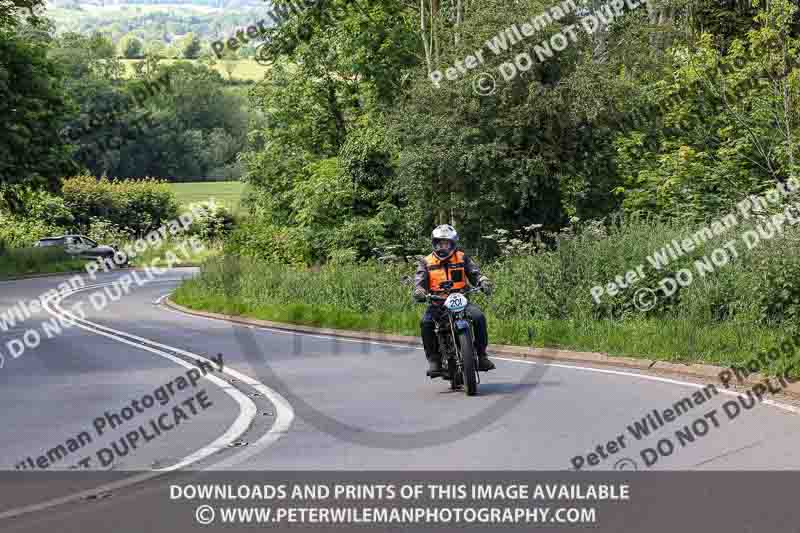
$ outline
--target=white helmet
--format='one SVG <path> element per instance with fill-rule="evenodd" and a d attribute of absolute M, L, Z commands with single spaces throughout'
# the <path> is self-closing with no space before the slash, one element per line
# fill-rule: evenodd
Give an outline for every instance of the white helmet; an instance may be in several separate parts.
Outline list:
<path fill-rule="evenodd" d="M 455 252 L 458 235 L 454 227 L 448 224 L 444 224 L 435 228 L 432 233 L 432 244 L 434 253 L 440 260 L 444 260 L 451 256 Z M 445 241 L 449 242 L 449 248 L 437 247 L 437 241 Z"/>

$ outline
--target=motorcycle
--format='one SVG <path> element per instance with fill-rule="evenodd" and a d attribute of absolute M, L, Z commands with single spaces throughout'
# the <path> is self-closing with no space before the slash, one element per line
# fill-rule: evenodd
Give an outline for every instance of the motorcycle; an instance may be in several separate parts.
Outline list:
<path fill-rule="evenodd" d="M 439 352 L 442 358 L 442 364 L 443 372 L 440 377 L 449 380 L 452 391 L 462 387 L 467 396 L 475 396 L 480 381 L 478 370 L 478 360 L 477 351 L 474 344 L 474 327 L 471 319 L 466 312 L 468 302 L 466 295 L 475 292 L 481 291 L 481 287 L 472 287 L 460 292 L 452 292 L 445 297 L 432 294 L 427 295 L 427 302 L 442 301 L 442 312 L 434 316 L 435 331 L 438 340 Z M 452 289 L 452 280 L 441 284 L 444 290 Z"/>

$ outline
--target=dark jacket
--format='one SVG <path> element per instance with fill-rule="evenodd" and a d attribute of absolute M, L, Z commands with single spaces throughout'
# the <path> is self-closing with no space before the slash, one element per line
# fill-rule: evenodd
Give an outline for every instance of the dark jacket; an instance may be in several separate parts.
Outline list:
<path fill-rule="evenodd" d="M 429 276 L 427 264 L 423 258 L 419 263 L 415 275 L 414 291 L 421 288 L 427 293 L 429 289 Z M 475 286 L 479 285 L 479 280 L 481 276 L 481 272 L 479 266 L 468 256 L 464 253 L 464 269 L 470 285 Z M 455 253 L 445 262 L 447 263 L 451 262 Z"/>

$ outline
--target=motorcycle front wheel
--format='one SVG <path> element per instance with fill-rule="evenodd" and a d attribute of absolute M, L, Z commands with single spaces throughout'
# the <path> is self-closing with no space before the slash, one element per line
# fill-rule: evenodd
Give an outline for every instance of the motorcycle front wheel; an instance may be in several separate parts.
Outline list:
<path fill-rule="evenodd" d="M 465 331 L 459 334 L 459 344 L 462 357 L 463 379 L 465 393 L 469 396 L 474 396 L 477 391 L 477 375 L 476 360 L 473 342 L 471 332 Z"/>
<path fill-rule="evenodd" d="M 456 390 L 462 386 L 462 377 L 458 369 L 455 358 L 452 357 L 448 359 L 448 373 L 451 386 L 451 390 Z"/>

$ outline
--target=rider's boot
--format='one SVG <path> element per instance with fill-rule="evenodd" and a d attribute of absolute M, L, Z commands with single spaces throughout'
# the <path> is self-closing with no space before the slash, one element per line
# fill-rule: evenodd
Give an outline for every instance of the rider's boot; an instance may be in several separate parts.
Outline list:
<path fill-rule="evenodd" d="M 483 354 L 479 354 L 478 361 L 478 367 L 479 371 L 488 371 L 496 368 L 494 364 L 488 357 L 485 351 Z"/>
<path fill-rule="evenodd" d="M 428 358 L 429 368 L 427 372 L 427 376 L 432 378 L 441 376 L 443 371 L 442 366 L 441 358 L 437 356 L 430 358 Z"/>

